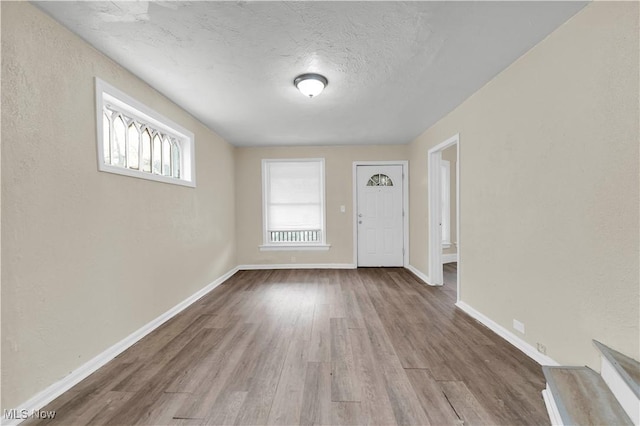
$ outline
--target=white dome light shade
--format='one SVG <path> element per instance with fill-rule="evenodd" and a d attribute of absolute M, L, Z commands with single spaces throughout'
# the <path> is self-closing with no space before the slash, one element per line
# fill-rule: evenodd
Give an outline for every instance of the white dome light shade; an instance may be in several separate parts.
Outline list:
<path fill-rule="evenodd" d="M 313 79 L 307 79 L 299 82 L 297 86 L 300 92 L 306 96 L 312 97 L 316 96 L 322 92 L 325 86 L 321 81 Z"/>
<path fill-rule="evenodd" d="M 311 98 L 321 93 L 328 83 L 328 80 L 324 76 L 317 74 L 304 74 L 295 78 L 294 84 L 302 94 Z"/>

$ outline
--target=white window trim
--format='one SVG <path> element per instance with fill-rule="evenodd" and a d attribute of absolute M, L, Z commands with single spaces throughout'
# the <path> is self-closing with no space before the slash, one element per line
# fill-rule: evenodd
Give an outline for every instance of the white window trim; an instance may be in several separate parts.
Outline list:
<path fill-rule="evenodd" d="M 260 251 L 322 251 L 330 250 L 331 245 L 326 243 L 326 224 L 325 169 L 325 158 L 292 158 L 288 159 L 262 159 L 262 206 L 263 228 L 263 244 L 259 246 Z M 290 242 L 284 243 L 271 243 L 268 238 L 267 225 L 268 222 L 266 204 L 267 190 L 267 164 L 274 162 L 321 162 L 321 202 L 322 206 L 321 225 L 322 230 L 320 242 L 305 243 L 305 242 L 294 243 Z"/>
<path fill-rule="evenodd" d="M 181 126 L 160 114 L 118 89 L 96 77 L 95 79 L 96 101 L 97 158 L 99 171 L 117 174 L 149 180 L 190 187 L 196 187 L 194 134 Z M 103 106 L 105 102 L 111 103 L 123 112 L 143 121 L 157 129 L 174 135 L 180 138 L 181 170 L 181 177 L 179 178 L 155 174 L 106 164 L 104 159 L 103 122 Z"/>
<path fill-rule="evenodd" d="M 260 251 L 328 251 L 332 245 L 328 244 L 319 244 L 301 243 L 297 244 L 293 243 L 284 243 L 279 245 L 271 244 L 264 244 L 259 246 Z"/>

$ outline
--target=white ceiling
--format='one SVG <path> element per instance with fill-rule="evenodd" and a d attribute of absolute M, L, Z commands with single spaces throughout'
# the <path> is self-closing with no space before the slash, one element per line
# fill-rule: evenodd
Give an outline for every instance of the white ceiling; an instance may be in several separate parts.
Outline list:
<path fill-rule="evenodd" d="M 584 2 L 169 2 L 44 2 L 35 3 L 61 23 L 184 108 L 228 141 L 238 146 L 295 145 L 396 144 L 409 142 L 449 112 L 584 6 Z M 304 72 L 319 72 L 330 80 L 326 90 L 315 99 L 304 98 L 293 85 L 293 78 Z"/>

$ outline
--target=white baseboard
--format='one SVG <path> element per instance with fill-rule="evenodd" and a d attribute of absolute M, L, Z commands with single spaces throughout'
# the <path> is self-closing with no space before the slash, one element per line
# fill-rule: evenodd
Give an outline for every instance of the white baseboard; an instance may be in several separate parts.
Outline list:
<path fill-rule="evenodd" d="M 628 384 L 620 375 L 609 359 L 605 355 L 601 354 L 601 376 L 624 410 L 635 426 L 640 424 L 640 401 Z"/>
<path fill-rule="evenodd" d="M 336 263 L 334 264 L 263 264 L 241 265 L 237 266 L 239 270 L 260 270 L 283 269 L 355 269 L 358 267 L 354 264 L 340 264 Z"/>
<path fill-rule="evenodd" d="M 415 267 L 411 265 L 407 265 L 405 268 L 407 269 L 415 275 L 420 279 L 426 284 L 431 286 L 435 286 L 434 285 L 430 283 L 430 280 L 428 276 Z"/>
<path fill-rule="evenodd" d="M 451 254 L 442 254 L 441 259 L 442 257 L 442 262 L 443 264 L 448 263 L 457 262 L 458 260 L 458 255 L 457 253 L 453 253 Z"/>
<path fill-rule="evenodd" d="M 558 366 L 559 364 L 550 357 L 539 352 L 531 345 L 505 328 L 476 310 L 469 305 L 462 301 L 457 301 L 456 306 L 469 315 L 487 327 L 495 333 L 513 345 L 535 361 L 541 365 L 552 366 Z"/>
<path fill-rule="evenodd" d="M 185 309 L 228 279 L 238 271 L 237 266 L 217 279 L 134 332 L 85 363 L 60 380 L 38 393 L 15 409 L 16 413 L 31 413 L 43 407 L 84 379 L 164 323 Z M 6 419 L 3 414 L 1 425 L 16 425 L 27 419 Z"/>
<path fill-rule="evenodd" d="M 559 413 L 559 411 L 548 384 L 542 392 L 543 399 L 545 403 L 550 421 L 552 426 L 563 426 L 563 422 Z"/>

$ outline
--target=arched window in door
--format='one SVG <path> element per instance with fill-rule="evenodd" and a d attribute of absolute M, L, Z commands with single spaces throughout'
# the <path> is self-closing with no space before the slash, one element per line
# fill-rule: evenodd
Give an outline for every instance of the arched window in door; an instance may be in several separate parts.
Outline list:
<path fill-rule="evenodd" d="M 383 174 L 375 174 L 367 181 L 367 186 L 393 186 L 393 183 L 391 179 L 387 175 Z"/>

